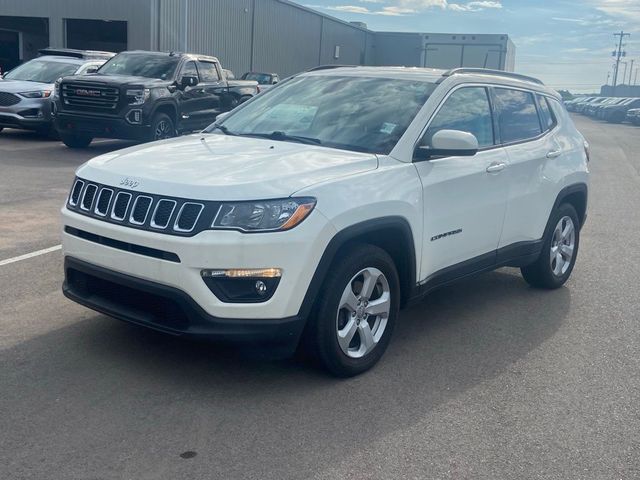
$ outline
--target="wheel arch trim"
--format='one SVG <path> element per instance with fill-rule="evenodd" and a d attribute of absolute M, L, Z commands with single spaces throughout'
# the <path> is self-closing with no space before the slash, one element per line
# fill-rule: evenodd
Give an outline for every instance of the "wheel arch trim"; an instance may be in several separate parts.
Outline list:
<path fill-rule="evenodd" d="M 402 303 L 404 304 L 411 296 L 416 285 L 416 265 L 417 265 L 413 233 L 410 224 L 403 216 L 387 216 L 368 220 L 349 226 L 335 234 L 326 247 L 317 266 L 302 303 L 298 315 L 303 318 L 308 318 L 310 313 L 321 289 L 330 267 L 340 249 L 365 235 L 377 232 L 393 230 L 400 232 L 402 236 L 402 245 L 406 247 L 405 258 L 407 262 L 406 278 L 400 278 L 400 283 L 403 288 Z"/>

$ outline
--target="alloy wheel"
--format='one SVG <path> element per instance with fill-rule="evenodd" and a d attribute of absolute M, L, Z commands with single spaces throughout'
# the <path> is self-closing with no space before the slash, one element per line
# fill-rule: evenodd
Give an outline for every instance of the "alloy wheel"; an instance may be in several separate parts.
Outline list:
<path fill-rule="evenodd" d="M 552 239 L 550 253 L 550 263 L 553 274 L 557 277 L 561 277 L 566 273 L 570 266 L 574 255 L 576 235 L 574 221 L 568 216 L 563 216 L 555 227 Z"/>
<path fill-rule="evenodd" d="M 386 329 L 391 308 L 391 293 L 389 283 L 385 275 L 378 269 L 370 267 L 362 270 L 352 277 L 342 293 L 337 311 L 336 328 L 338 343 L 343 353 L 353 359 L 361 358 L 367 355 L 375 348 L 382 337 Z"/>

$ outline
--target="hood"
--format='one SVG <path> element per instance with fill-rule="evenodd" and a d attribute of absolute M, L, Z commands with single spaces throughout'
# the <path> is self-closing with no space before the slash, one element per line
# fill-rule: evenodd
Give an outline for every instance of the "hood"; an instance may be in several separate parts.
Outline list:
<path fill-rule="evenodd" d="M 65 76 L 64 81 L 71 81 L 75 83 L 81 83 L 85 82 L 94 84 L 98 83 L 102 83 L 106 85 L 132 85 L 148 87 L 163 86 L 170 85 L 172 81 L 137 76 L 119 75 L 104 75 L 97 73 L 98 74 L 78 75 L 66 77 Z"/>
<path fill-rule="evenodd" d="M 54 86 L 53 84 L 49 84 L 38 82 L 27 81 L 19 80 L 5 80 L 0 83 L 0 91 L 4 92 L 17 93 L 28 92 L 32 91 L 45 90 L 53 90 Z"/>
<path fill-rule="evenodd" d="M 215 134 L 197 134 L 129 148 L 97 157 L 80 167 L 77 172 L 78 177 L 117 187 L 125 178 L 138 183 L 136 191 L 204 200 L 250 200 L 286 197 L 308 186 L 336 178 L 376 169 L 378 165 L 377 155 L 346 151 L 312 145 Z"/>

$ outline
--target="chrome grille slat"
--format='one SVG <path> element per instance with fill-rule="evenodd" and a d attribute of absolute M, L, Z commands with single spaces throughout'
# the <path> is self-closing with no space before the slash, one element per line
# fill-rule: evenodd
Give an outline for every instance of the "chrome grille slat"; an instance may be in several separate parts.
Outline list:
<path fill-rule="evenodd" d="M 78 179 L 74 183 L 69 199 L 69 204 L 72 206 L 77 206 L 79 201 L 81 197 L 81 194 L 85 184 L 82 180 Z"/>
<path fill-rule="evenodd" d="M 151 197 L 143 195 L 138 195 L 134 201 L 133 206 L 130 213 L 129 222 L 135 225 L 144 225 L 146 221 L 147 217 L 153 201 Z"/>
<path fill-rule="evenodd" d="M 81 210 L 90 211 L 93 205 L 98 188 L 96 184 L 88 184 L 84 191 L 81 202 L 80 206 Z"/>
<path fill-rule="evenodd" d="M 119 192 L 116 196 L 112 209 L 111 218 L 118 221 L 122 221 L 125 219 L 128 208 L 132 198 L 132 194 L 127 192 Z"/>
<path fill-rule="evenodd" d="M 177 202 L 173 200 L 161 199 L 157 203 L 151 218 L 150 227 L 157 229 L 165 229 L 169 224 L 172 215 L 175 209 Z"/>
<path fill-rule="evenodd" d="M 99 192 L 94 211 L 98 215 L 104 217 L 107 215 L 113 196 L 113 190 L 109 188 L 102 188 Z"/>
<path fill-rule="evenodd" d="M 185 202 L 181 207 L 176 219 L 174 226 L 174 230 L 185 233 L 193 231 L 196 225 L 201 213 L 204 208 L 203 204 L 192 202 Z"/>

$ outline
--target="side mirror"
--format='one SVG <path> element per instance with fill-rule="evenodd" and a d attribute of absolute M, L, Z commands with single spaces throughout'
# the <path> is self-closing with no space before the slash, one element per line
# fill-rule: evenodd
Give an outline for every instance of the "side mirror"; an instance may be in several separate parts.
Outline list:
<path fill-rule="evenodd" d="M 440 130 L 434 134 L 431 140 L 431 146 L 419 146 L 414 153 L 414 160 L 419 161 L 429 160 L 434 157 L 459 156 L 475 156 L 479 149 L 478 140 L 473 134 L 457 130 Z"/>
<path fill-rule="evenodd" d="M 273 79 L 272 81 L 272 85 L 276 85 L 278 83 L 278 79 Z"/>
<path fill-rule="evenodd" d="M 85 74 L 93 74 L 98 72 L 98 67 L 97 67 L 93 66 L 95 67 L 90 67 L 86 70 Z"/>
<path fill-rule="evenodd" d="M 181 78 L 181 80 L 180 84 L 182 88 L 193 87 L 195 87 L 199 82 L 198 77 L 186 75 Z"/>

